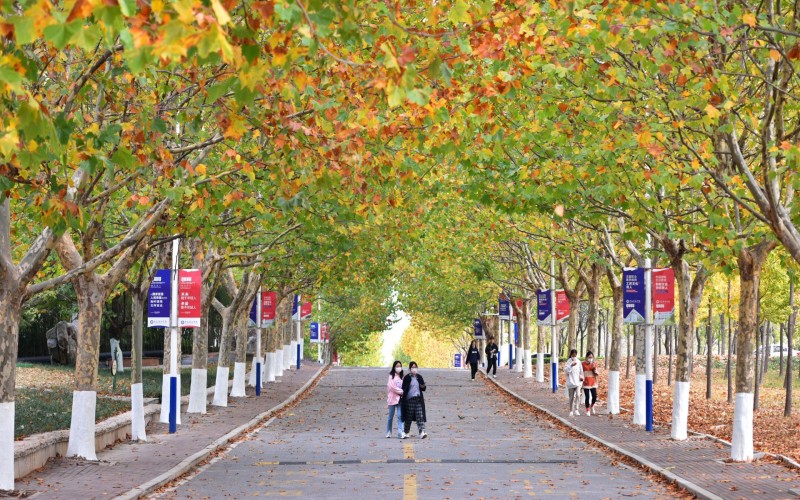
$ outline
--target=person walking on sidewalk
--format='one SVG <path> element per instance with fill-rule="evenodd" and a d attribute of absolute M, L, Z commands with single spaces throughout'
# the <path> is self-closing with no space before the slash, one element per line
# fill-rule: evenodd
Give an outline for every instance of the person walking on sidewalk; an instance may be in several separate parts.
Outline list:
<path fill-rule="evenodd" d="M 596 415 L 595 405 L 597 398 L 597 369 L 592 351 L 587 351 L 586 358 L 582 363 L 583 375 L 583 389 L 585 398 L 586 412 L 587 416 L 594 414 Z"/>
<path fill-rule="evenodd" d="M 497 364 L 498 346 L 494 341 L 494 337 L 489 337 L 489 342 L 485 348 L 485 352 L 487 356 L 488 363 L 486 371 L 487 377 L 490 372 L 493 368 L 493 375 L 495 379 L 496 377 Z"/>
<path fill-rule="evenodd" d="M 582 363 L 578 359 L 576 349 L 571 349 L 569 357 L 565 363 L 564 370 L 567 380 L 567 386 L 569 402 L 569 416 L 579 416 L 578 404 L 580 397 L 580 389 L 584 379 Z"/>
<path fill-rule="evenodd" d="M 392 424 L 396 412 L 397 418 L 398 438 L 402 439 L 404 437 L 401 406 L 400 401 L 403 392 L 402 388 L 403 382 L 403 370 L 401 361 L 395 361 L 391 370 L 387 384 L 387 399 L 388 417 L 386 431 L 386 438 L 390 438 L 392 431 Z"/>
<path fill-rule="evenodd" d="M 470 366 L 471 372 L 471 379 L 474 380 L 478 369 L 478 364 L 480 360 L 480 352 L 478 348 L 475 339 L 471 343 L 467 353 L 466 360 Z"/>
<path fill-rule="evenodd" d="M 403 418 L 404 431 L 403 438 L 407 438 L 411 428 L 411 422 L 416 420 L 420 438 L 424 439 L 428 436 L 425 432 L 426 414 L 423 393 L 426 389 L 426 385 L 422 376 L 418 374 L 418 367 L 415 361 L 409 362 L 409 374 L 405 375 L 402 386 L 403 393 L 401 397 L 401 403 Z"/>

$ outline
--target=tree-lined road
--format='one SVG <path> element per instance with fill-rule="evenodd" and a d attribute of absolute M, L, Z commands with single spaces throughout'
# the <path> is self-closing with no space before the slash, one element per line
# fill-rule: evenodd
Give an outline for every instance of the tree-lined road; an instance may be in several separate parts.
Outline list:
<path fill-rule="evenodd" d="M 385 369 L 333 368 L 304 400 L 161 496 L 165 498 L 207 498 L 259 496 L 264 497 L 347 498 L 366 493 L 372 498 L 461 498 L 472 495 L 480 497 L 551 497 L 616 498 L 627 496 L 664 498 L 673 494 L 638 471 L 618 462 L 593 445 L 573 437 L 548 422 L 538 421 L 529 411 L 517 406 L 510 406 L 506 398 L 481 380 L 471 381 L 467 372 L 448 370 L 421 370 L 428 387 L 426 396 L 428 440 L 419 440 L 415 424 L 408 440 L 386 439 Z"/>

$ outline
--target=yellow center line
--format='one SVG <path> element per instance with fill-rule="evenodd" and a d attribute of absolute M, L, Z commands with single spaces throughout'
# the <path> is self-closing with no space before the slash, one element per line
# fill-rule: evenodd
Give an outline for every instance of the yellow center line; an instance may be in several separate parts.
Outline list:
<path fill-rule="evenodd" d="M 415 459 L 414 448 L 412 443 L 403 443 L 404 457 L 404 459 Z"/>
<path fill-rule="evenodd" d="M 406 474 L 404 477 L 403 500 L 417 500 L 417 487 L 416 474 Z"/>

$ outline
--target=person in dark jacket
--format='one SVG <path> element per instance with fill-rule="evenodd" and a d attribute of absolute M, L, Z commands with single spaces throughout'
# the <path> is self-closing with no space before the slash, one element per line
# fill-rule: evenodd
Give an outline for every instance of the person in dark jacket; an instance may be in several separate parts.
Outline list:
<path fill-rule="evenodd" d="M 488 364 L 486 370 L 487 377 L 493 368 L 493 375 L 496 379 L 497 362 L 499 349 L 497 345 L 494 341 L 494 337 L 490 337 L 489 342 L 486 347 L 485 351 L 487 358 Z"/>
<path fill-rule="evenodd" d="M 473 340 L 467 352 L 466 361 L 470 366 L 471 370 L 471 377 L 474 381 L 478 368 L 478 364 L 480 360 L 480 352 L 478 348 L 475 340 Z"/>
<path fill-rule="evenodd" d="M 409 373 L 404 376 L 402 387 L 403 393 L 401 397 L 401 412 L 403 416 L 404 430 L 404 434 L 403 438 L 407 438 L 411 428 L 411 422 L 416 420 L 420 438 L 425 439 L 427 436 L 424 429 L 426 420 L 425 405 L 423 394 L 426 389 L 426 385 L 422 376 L 417 373 L 418 367 L 416 362 L 412 361 L 409 364 Z"/>

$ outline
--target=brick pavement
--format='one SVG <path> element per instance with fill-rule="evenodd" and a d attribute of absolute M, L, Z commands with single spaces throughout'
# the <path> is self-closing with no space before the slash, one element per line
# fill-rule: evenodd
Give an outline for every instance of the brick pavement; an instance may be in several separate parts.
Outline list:
<path fill-rule="evenodd" d="M 760 498 L 794 498 L 793 489 L 800 489 L 800 472 L 790 467 L 764 461 L 747 464 L 733 463 L 724 463 L 730 456 L 730 447 L 696 435 L 685 441 L 675 441 L 670 438 L 668 425 L 656 427 L 655 432 L 646 432 L 643 427 L 632 424 L 632 413 L 625 412 L 612 418 L 605 411 L 604 402 L 605 388 L 600 388 L 598 399 L 598 416 L 568 417 L 567 400 L 563 386 L 554 395 L 549 381 L 538 383 L 506 368 L 498 370 L 496 379 L 490 379 L 502 387 L 509 389 L 530 403 L 547 410 L 568 421 L 577 430 L 591 434 L 625 451 L 636 455 L 695 485 L 718 497 L 734 499 L 753 498 L 756 494 Z"/>
<path fill-rule="evenodd" d="M 248 422 L 258 415 L 281 403 L 299 389 L 319 371 L 322 366 L 308 362 L 299 372 L 293 369 L 284 373 L 277 383 L 267 383 L 260 397 L 255 397 L 253 388 L 247 388 L 248 398 L 229 398 L 229 407 L 216 407 L 209 404 L 206 415 L 182 413 L 182 423 L 175 434 L 168 434 L 168 424 L 152 423 L 147 428 L 148 441 L 144 443 L 121 443 L 109 449 L 98 451 L 98 462 L 73 459 L 52 459 L 45 467 L 16 481 L 17 489 L 36 493 L 36 498 L 79 498 L 92 499 L 113 498 L 145 483 L 166 472 L 179 464 L 187 457 L 200 451 L 232 430 Z"/>

